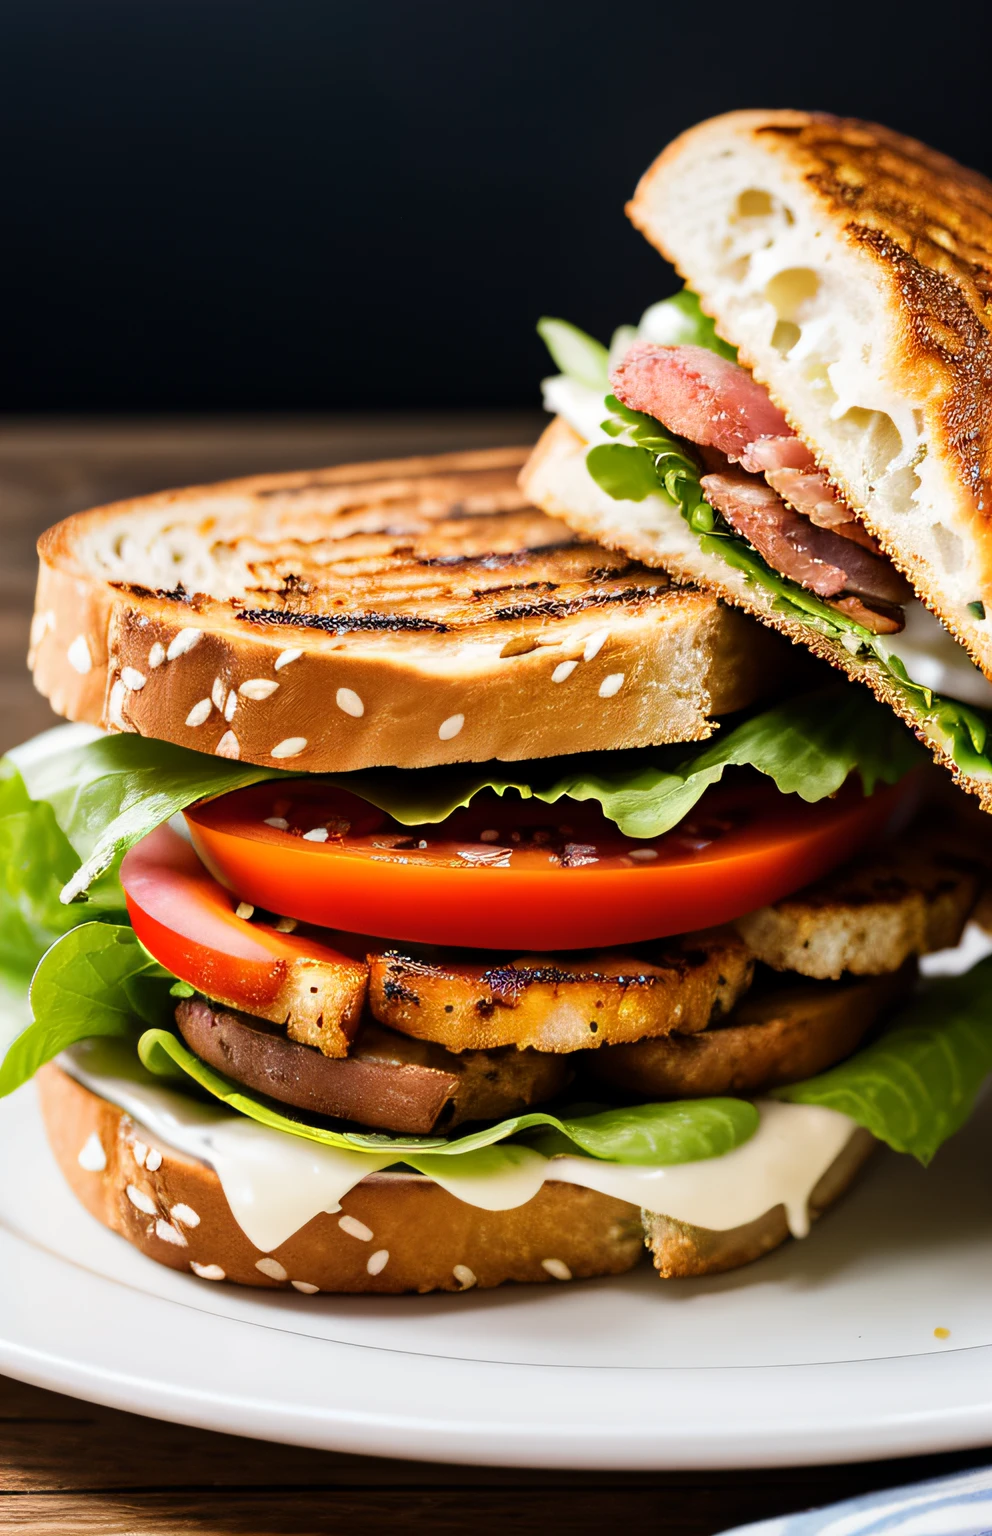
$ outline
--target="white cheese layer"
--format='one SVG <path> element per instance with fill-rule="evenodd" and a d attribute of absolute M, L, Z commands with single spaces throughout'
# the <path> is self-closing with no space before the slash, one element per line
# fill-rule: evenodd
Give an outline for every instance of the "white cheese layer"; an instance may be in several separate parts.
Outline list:
<path fill-rule="evenodd" d="M 695 1226 L 722 1231 L 751 1221 L 782 1204 L 794 1236 L 804 1236 L 809 1228 L 808 1201 L 816 1185 L 858 1128 L 854 1121 L 832 1109 L 759 1100 L 760 1124 L 752 1139 L 722 1157 L 664 1167 L 608 1163 L 577 1156 L 547 1158 L 529 1147 L 494 1147 L 467 1156 L 421 1155 L 416 1159 L 426 1174 L 461 1201 L 486 1210 L 510 1210 L 531 1200 L 546 1181 L 576 1184 Z M 123 1109 L 140 1125 L 142 1137 L 162 1142 L 215 1168 L 236 1221 L 256 1248 L 271 1252 L 319 1213 L 339 1211 L 342 1198 L 366 1176 L 404 1159 L 389 1151 L 373 1154 L 335 1149 L 268 1128 L 221 1107 L 204 1104 L 165 1086 L 142 1068 L 130 1043 L 96 1038 L 74 1047 L 59 1058 L 59 1065 L 84 1086 Z"/>

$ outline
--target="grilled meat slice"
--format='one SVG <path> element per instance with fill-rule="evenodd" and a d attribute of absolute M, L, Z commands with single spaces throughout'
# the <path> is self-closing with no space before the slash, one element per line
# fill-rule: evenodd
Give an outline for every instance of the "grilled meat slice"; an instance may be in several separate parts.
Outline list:
<path fill-rule="evenodd" d="M 490 959 L 450 963 L 443 955 L 429 958 L 395 950 L 370 954 L 369 1010 L 384 1024 L 418 1038 L 436 1041 L 454 1051 L 493 1049 L 510 1045 L 549 1053 L 570 1052 L 665 1034 L 676 1028 L 690 1034 L 727 1013 L 751 983 L 753 965 L 741 940 L 730 930 L 722 929 L 626 950 L 610 950 L 587 956 L 525 956 L 497 964 Z"/>

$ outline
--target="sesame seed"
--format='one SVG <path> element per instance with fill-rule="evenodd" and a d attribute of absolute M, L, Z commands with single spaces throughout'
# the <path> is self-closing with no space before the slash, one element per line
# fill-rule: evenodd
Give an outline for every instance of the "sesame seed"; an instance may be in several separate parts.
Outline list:
<path fill-rule="evenodd" d="M 577 660 L 567 660 L 558 664 L 552 672 L 551 679 L 553 683 L 562 683 L 568 679 L 578 666 Z"/>
<path fill-rule="evenodd" d="M 132 1184 L 127 1184 L 125 1192 L 130 1203 L 145 1214 L 151 1216 L 156 1214 L 156 1206 L 153 1198 Z"/>
<path fill-rule="evenodd" d="M 284 831 L 288 829 L 289 824 L 285 817 L 276 815 L 265 819 L 263 823 L 275 829 Z"/>
<path fill-rule="evenodd" d="M 478 839 L 483 842 L 497 842 L 499 839 L 499 832 L 495 829 L 486 829 L 481 832 Z"/>
<path fill-rule="evenodd" d="M 471 1288 L 477 1284 L 477 1278 L 474 1272 L 467 1265 L 461 1264 L 456 1264 L 453 1268 L 453 1276 L 459 1283 L 462 1289 L 466 1290 Z"/>
<path fill-rule="evenodd" d="M 319 843 L 327 842 L 329 835 L 328 829 L 325 827 L 316 827 L 303 834 L 303 840 Z"/>
<path fill-rule="evenodd" d="M 609 698 L 618 693 L 624 682 L 625 674 L 621 673 L 611 673 L 603 680 L 598 691 L 601 698 Z"/>
<path fill-rule="evenodd" d="M 72 642 L 68 648 L 67 659 L 75 671 L 81 675 L 85 675 L 90 672 L 92 665 L 91 655 L 86 637 L 80 633 Z"/>
<path fill-rule="evenodd" d="M 118 678 L 114 683 L 111 689 L 108 701 L 107 714 L 109 722 L 121 729 L 125 729 L 126 727 L 122 712 L 126 689 L 124 683 Z"/>
<path fill-rule="evenodd" d="M 228 693 L 224 709 L 224 716 L 226 721 L 230 722 L 233 718 L 237 705 L 238 700 L 236 692 L 232 689 Z"/>
<path fill-rule="evenodd" d="M 631 859 L 645 862 L 656 859 L 658 856 L 657 850 L 647 847 L 628 848 L 628 854 Z"/>
<path fill-rule="evenodd" d="M 361 698 L 353 689 L 342 687 L 336 691 L 336 701 L 338 708 L 350 716 L 357 718 L 363 716 L 365 707 Z"/>
<path fill-rule="evenodd" d="M 279 685 L 276 681 L 262 678 L 253 678 L 241 683 L 238 690 L 239 694 L 250 699 L 260 701 L 269 697 L 278 689 Z"/>
<path fill-rule="evenodd" d="M 226 1277 L 225 1271 L 219 1266 L 215 1264 L 203 1264 L 190 1260 L 190 1267 L 194 1274 L 203 1279 L 213 1281 L 223 1281 Z"/>
<path fill-rule="evenodd" d="M 307 738 L 297 736 L 284 739 L 273 747 L 269 755 L 278 759 L 293 757 L 302 752 L 307 746 Z"/>
<path fill-rule="evenodd" d="M 240 746 L 237 737 L 233 731 L 229 730 L 222 736 L 215 749 L 215 754 L 227 758 L 236 760 L 240 758 Z"/>
<path fill-rule="evenodd" d="M 147 1145 L 137 1141 L 133 1144 L 132 1151 L 135 1162 L 139 1166 L 144 1166 L 148 1150 Z"/>
<path fill-rule="evenodd" d="M 375 1276 L 382 1272 L 389 1260 L 389 1251 L 385 1249 L 380 1249 L 373 1253 L 369 1258 L 366 1265 L 367 1271 L 370 1275 Z"/>
<path fill-rule="evenodd" d="M 184 1234 L 160 1217 L 156 1222 L 155 1231 L 157 1236 L 162 1240 L 177 1246 L 187 1246 L 187 1240 Z"/>
<path fill-rule="evenodd" d="M 196 728 L 205 723 L 211 712 L 212 705 L 210 698 L 205 698 L 198 701 L 190 710 L 185 721 L 185 725 L 190 728 Z"/>
<path fill-rule="evenodd" d="M 103 1172 L 107 1165 L 107 1158 L 101 1142 L 96 1132 L 92 1132 L 77 1155 L 77 1162 L 85 1171 L 96 1172 Z"/>
<path fill-rule="evenodd" d="M 212 702 L 219 712 L 223 712 L 227 693 L 226 686 L 222 678 L 218 676 L 213 681 L 210 695 Z"/>
<path fill-rule="evenodd" d="M 148 1152 L 145 1162 L 146 1169 L 153 1172 L 158 1170 L 162 1163 L 163 1159 L 161 1151 L 156 1148 L 151 1148 Z"/>
<path fill-rule="evenodd" d="M 541 1261 L 542 1268 L 555 1279 L 562 1281 L 572 1280 L 572 1272 L 565 1262 L 556 1258 L 547 1258 Z"/>
<path fill-rule="evenodd" d="M 203 631 L 194 627 L 188 627 L 180 630 L 171 641 L 166 652 L 166 660 L 172 661 L 192 650 L 202 639 Z"/>
<path fill-rule="evenodd" d="M 603 628 L 595 631 L 587 637 L 583 651 L 583 658 L 584 662 L 590 662 L 598 655 L 610 632 L 608 628 Z"/>
<path fill-rule="evenodd" d="M 171 1207 L 170 1215 L 173 1221 L 185 1226 L 196 1228 L 200 1223 L 201 1218 L 197 1212 L 183 1202 Z"/>
<path fill-rule="evenodd" d="M 284 666 L 288 665 L 300 657 L 303 653 L 302 648 L 286 648 L 277 657 L 274 663 L 275 670 L 281 670 Z"/>
<path fill-rule="evenodd" d="M 443 721 L 438 730 L 438 738 L 444 741 L 451 740 L 459 734 L 463 727 L 465 718 L 463 714 L 456 714 Z"/>
<path fill-rule="evenodd" d="M 164 647 L 161 642 L 155 641 L 151 647 L 148 655 L 147 664 L 150 669 L 157 669 L 166 660 L 166 652 Z"/>
<path fill-rule="evenodd" d="M 243 901 L 238 904 L 235 910 L 235 914 L 240 920 L 249 921 L 254 914 L 255 908 L 253 904 Z"/>
<path fill-rule="evenodd" d="M 274 925 L 277 932 L 288 934 L 294 932 L 297 926 L 297 920 L 291 917 L 281 916 Z"/>
<path fill-rule="evenodd" d="M 364 1242 L 371 1242 L 374 1235 L 371 1229 L 355 1217 L 345 1214 L 339 1218 L 338 1227 L 346 1234 Z"/>
<path fill-rule="evenodd" d="M 121 680 L 129 691 L 139 691 L 145 686 L 146 676 L 133 667 L 125 666 L 121 673 Z"/>
<path fill-rule="evenodd" d="M 319 1287 L 311 1283 L 299 1280 L 291 1280 L 292 1287 L 303 1294 L 310 1295 L 315 1294 L 319 1292 Z"/>
<path fill-rule="evenodd" d="M 264 1257 L 256 1262 L 255 1267 L 266 1276 L 277 1281 L 286 1281 L 289 1274 L 280 1262 L 270 1257 Z"/>

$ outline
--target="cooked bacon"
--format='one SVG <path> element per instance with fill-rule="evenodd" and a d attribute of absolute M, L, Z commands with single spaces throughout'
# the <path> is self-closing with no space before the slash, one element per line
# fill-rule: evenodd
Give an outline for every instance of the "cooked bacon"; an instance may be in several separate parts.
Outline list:
<path fill-rule="evenodd" d="M 841 598 L 829 600 L 829 606 L 836 609 L 875 634 L 891 634 L 900 632 L 904 628 L 905 620 L 902 611 L 898 606 L 890 608 L 883 605 L 876 607 L 869 607 L 858 597 L 852 595 Z"/>
<path fill-rule="evenodd" d="M 630 348 L 609 379 L 617 398 L 628 407 L 655 417 L 672 431 L 696 444 L 717 448 L 733 461 L 742 461 L 754 439 L 795 437 L 788 423 L 761 385 L 744 369 L 702 346 L 666 346 L 640 341 Z"/>
<path fill-rule="evenodd" d="M 644 342 L 633 345 L 610 378 L 617 397 L 626 405 L 655 417 L 672 431 L 705 449 L 717 449 L 748 472 L 761 472 L 786 501 L 820 527 L 829 529 L 879 555 L 882 551 L 816 465 L 813 456 L 759 383 L 742 367 L 698 346 L 664 346 Z"/>
<path fill-rule="evenodd" d="M 709 503 L 721 513 L 732 527 L 748 539 L 773 568 L 824 598 L 835 598 L 845 591 L 889 606 L 906 600 L 907 585 L 895 567 L 831 531 L 817 526 L 785 504 L 777 492 L 762 479 L 739 470 L 702 476 L 701 485 Z"/>
<path fill-rule="evenodd" d="M 784 467 L 765 471 L 765 479 L 789 504 L 819 527 L 828 529 L 860 545 L 874 554 L 882 556 L 883 552 L 877 542 L 864 526 L 857 521 L 848 505 L 840 499 L 822 471 L 815 469 L 811 472 L 793 468 Z"/>

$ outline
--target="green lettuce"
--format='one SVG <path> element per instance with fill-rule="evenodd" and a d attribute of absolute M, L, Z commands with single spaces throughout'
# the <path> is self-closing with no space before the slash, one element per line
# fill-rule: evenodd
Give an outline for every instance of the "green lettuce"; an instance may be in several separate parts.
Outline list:
<path fill-rule="evenodd" d="M 607 1109 L 588 1115 L 560 1118 L 542 1110 L 526 1113 L 453 1139 L 397 1135 L 381 1132 L 344 1132 L 308 1122 L 219 1073 L 202 1061 L 171 1031 L 153 1028 L 142 1035 L 137 1048 L 144 1067 L 157 1075 L 173 1079 L 185 1075 L 218 1100 L 263 1125 L 331 1147 L 377 1153 L 390 1149 L 410 1162 L 409 1153 L 424 1151 L 447 1156 L 474 1152 L 535 1129 L 554 1132 L 554 1151 L 568 1150 L 606 1161 L 664 1166 L 725 1155 L 748 1139 L 758 1126 L 758 1112 L 746 1100 L 718 1098 Z M 540 1138 L 533 1145 L 542 1150 Z"/>
<path fill-rule="evenodd" d="M 659 316 L 663 316 L 664 344 L 675 345 L 693 344 L 704 347 L 731 361 L 737 361 L 737 349 L 718 336 L 712 319 L 703 312 L 697 295 L 687 288 L 655 305 L 642 317 L 641 328 L 656 330 Z"/>
<path fill-rule="evenodd" d="M 537 323 L 537 330 L 559 370 L 589 388 L 605 391 L 608 387 L 609 352 L 605 346 L 567 321 L 543 316 Z"/>
<path fill-rule="evenodd" d="M 700 483 L 702 471 L 690 445 L 671 434 L 656 419 L 628 408 L 611 395 L 605 395 L 603 430 L 615 441 L 592 446 L 585 457 L 590 476 L 611 499 L 639 502 L 658 494 L 679 511 L 699 540 L 702 551 L 743 572 L 749 582 L 773 594 L 775 611 L 840 644 L 853 655 L 878 663 L 908 712 L 929 735 L 936 738 L 962 771 L 975 775 L 992 774 L 992 715 L 913 682 L 900 658 L 890 652 L 883 639 L 771 568 L 747 540 L 738 535 L 706 501 Z M 653 307 L 668 312 L 671 343 L 693 342 L 734 361 L 737 353 L 717 336 L 711 320 L 702 313 L 696 296 L 687 290 Z M 570 354 L 551 352 L 564 373 Z M 579 352 L 579 340 L 572 338 L 572 352 Z"/>
<path fill-rule="evenodd" d="M 992 960 L 990 956 L 964 975 L 935 981 L 902 1010 L 893 1024 L 877 1040 L 846 1061 L 809 1080 L 776 1090 L 775 1096 L 790 1102 L 820 1105 L 846 1114 L 896 1151 L 911 1154 L 926 1166 L 940 1146 L 968 1120 L 980 1088 L 992 1069 Z"/>
<path fill-rule="evenodd" d="M 32 1077 L 40 1067 L 76 1042 L 98 1036 L 135 1036 L 142 1023 L 156 1025 L 169 1022 L 174 1008 L 169 989 L 176 979 L 147 954 L 129 927 L 89 921 L 74 928 L 49 949 L 34 974 L 29 994 L 33 1021 L 13 1040 L 0 1066 L 0 1097 L 8 1094 Z"/>
<path fill-rule="evenodd" d="M 867 793 L 879 782 L 892 783 L 923 759 L 911 736 L 886 708 L 842 682 L 793 699 L 720 731 L 712 742 L 542 760 L 519 765 L 458 765 L 421 770 L 377 770 L 322 776 L 326 782 L 347 789 L 407 825 L 435 824 L 485 790 L 555 803 L 564 798 L 596 801 L 626 836 L 655 837 L 674 827 L 728 766 L 748 766 L 771 777 L 780 789 L 813 802 L 836 792 L 851 771 L 858 770 Z M 27 793 L 47 818 L 61 853 L 44 879 L 46 911 L 55 912 L 53 880 L 64 879 L 61 900 L 80 904 L 68 908 L 73 920 L 119 914 L 123 904 L 116 873 L 125 852 L 159 824 L 196 801 L 266 780 L 299 777 L 281 770 L 217 759 L 179 746 L 128 733 L 58 747 L 29 761 L 15 751 Z M 28 971 L 38 957 L 31 944 L 24 945 Z M 14 934 L 12 948 L 23 941 Z"/>

